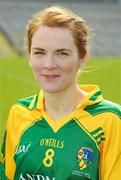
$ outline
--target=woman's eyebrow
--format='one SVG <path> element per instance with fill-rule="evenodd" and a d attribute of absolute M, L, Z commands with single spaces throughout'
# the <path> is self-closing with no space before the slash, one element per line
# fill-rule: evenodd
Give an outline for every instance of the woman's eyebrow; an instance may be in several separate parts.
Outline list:
<path fill-rule="evenodd" d="M 68 51 L 72 52 L 72 50 L 67 48 L 62 48 L 54 50 L 58 52 L 64 51 Z M 45 51 L 45 49 L 37 47 L 33 47 L 32 50 L 34 50 Z"/>
<path fill-rule="evenodd" d="M 61 49 L 56 49 L 57 52 L 64 51 L 73 51 L 71 49 L 63 48 Z"/>
<path fill-rule="evenodd" d="M 45 51 L 43 48 L 35 47 L 33 47 L 32 50 L 34 50 Z"/>

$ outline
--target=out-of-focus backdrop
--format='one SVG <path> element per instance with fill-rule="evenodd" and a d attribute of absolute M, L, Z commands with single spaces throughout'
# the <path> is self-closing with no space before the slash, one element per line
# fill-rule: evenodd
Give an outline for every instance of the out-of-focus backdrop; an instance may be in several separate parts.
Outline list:
<path fill-rule="evenodd" d="M 64 6 L 73 10 L 77 14 L 82 17 L 93 30 L 93 36 L 90 41 L 90 56 L 89 61 L 85 70 L 80 76 L 78 81 L 81 83 L 88 83 L 98 84 L 103 92 L 104 98 L 108 99 L 117 103 L 121 103 L 121 0 L 33 0 L 0 0 L 0 147 L 2 142 L 3 133 L 5 129 L 5 125 L 10 107 L 17 99 L 32 95 L 39 92 L 39 87 L 36 81 L 33 76 L 32 72 L 28 65 L 28 59 L 25 52 L 24 47 L 24 42 L 25 28 L 28 21 L 37 11 L 42 9 L 51 5 L 59 5 Z"/>

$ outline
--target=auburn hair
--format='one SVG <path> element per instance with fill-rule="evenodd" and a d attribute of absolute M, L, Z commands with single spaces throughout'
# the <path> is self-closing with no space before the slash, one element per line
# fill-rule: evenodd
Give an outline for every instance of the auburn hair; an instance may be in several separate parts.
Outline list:
<path fill-rule="evenodd" d="M 36 13 L 38 14 L 33 15 L 33 16 L 31 20 L 30 19 L 27 25 L 26 30 L 25 45 L 28 52 L 30 55 L 31 49 L 32 38 L 34 34 L 37 30 L 38 30 L 40 26 L 57 27 L 61 27 L 69 29 L 71 31 L 75 41 L 78 51 L 82 58 L 83 58 L 85 54 L 87 51 L 87 46 L 89 37 L 91 30 L 86 24 L 84 20 L 82 18 L 75 14 L 69 9 L 61 7 L 56 6 L 52 6 L 50 7 L 45 9 L 38 12 Z"/>

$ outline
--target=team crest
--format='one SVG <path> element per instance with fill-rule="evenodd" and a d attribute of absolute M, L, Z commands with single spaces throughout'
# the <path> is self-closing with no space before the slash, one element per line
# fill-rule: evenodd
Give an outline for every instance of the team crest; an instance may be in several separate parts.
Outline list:
<path fill-rule="evenodd" d="M 80 171 L 81 170 L 82 170 L 86 168 L 87 168 L 87 167 L 92 161 L 93 157 L 92 153 L 93 155 L 93 150 L 89 148 L 85 147 L 81 147 L 79 151 L 78 152 L 77 158 L 79 162 Z"/>

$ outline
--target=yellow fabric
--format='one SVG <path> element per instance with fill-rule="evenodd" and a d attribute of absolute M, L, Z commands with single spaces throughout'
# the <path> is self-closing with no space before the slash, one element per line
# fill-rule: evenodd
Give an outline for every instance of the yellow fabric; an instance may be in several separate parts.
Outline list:
<path fill-rule="evenodd" d="M 99 120 L 97 121 L 102 121 L 103 126 L 106 139 L 105 142 L 101 148 L 101 157 L 100 168 L 101 180 L 116 180 L 121 179 L 121 120 L 115 114 L 111 113 L 106 113 L 102 114 L 95 117 Z M 108 121 L 105 120 L 108 119 Z"/>

